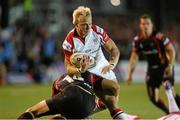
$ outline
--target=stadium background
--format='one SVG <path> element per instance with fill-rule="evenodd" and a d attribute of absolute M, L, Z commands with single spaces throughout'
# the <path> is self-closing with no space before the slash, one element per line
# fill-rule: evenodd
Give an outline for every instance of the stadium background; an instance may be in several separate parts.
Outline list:
<path fill-rule="evenodd" d="M 41 0 L 1 0 L 0 3 L 0 118 L 15 118 L 28 107 L 45 98 L 49 98 L 51 91 L 51 82 L 54 80 L 64 72 L 63 57 L 63 53 L 61 45 L 66 35 L 72 28 L 72 11 L 80 5 L 87 6 L 91 8 L 93 16 L 93 23 L 103 27 L 114 41 L 121 51 L 121 55 L 119 63 L 115 70 L 121 85 L 120 104 L 124 110 L 130 113 L 137 114 L 144 118 L 157 118 L 163 115 L 161 111 L 153 106 L 147 99 L 146 91 L 143 78 L 144 78 L 146 64 L 143 57 L 140 57 L 140 61 L 134 75 L 134 84 L 127 86 L 124 82 L 127 69 L 127 61 L 130 55 L 132 38 L 138 33 L 138 17 L 145 13 L 152 15 L 157 30 L 162 31 L 168 35 L 172 41 L 175 47 L 177 53 L 175 66 L 176 78 L 177 83 L 176 88 L 178 93 L 180 93 L 180 51 L 180 13 L 179 15 L 180 7 L 180 0 L 121 0 L 119 6 L 115 6 L 110 2 L 119 2 L 119 0 Z M 93 118 L 110 118 L 108 112 L 106 111 L 93 116 Z M 165 97 L 162 92 L 162 97 Z"/>

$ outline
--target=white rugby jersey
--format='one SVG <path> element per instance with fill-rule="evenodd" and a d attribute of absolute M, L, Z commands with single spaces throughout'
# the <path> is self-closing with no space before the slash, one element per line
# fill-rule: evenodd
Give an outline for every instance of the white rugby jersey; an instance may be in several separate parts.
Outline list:
<path fill-rule="evenodd" d="M 77 34 L 76 30 L 74 29 L 72 29 L 66 37 L 66 38 L 63 43 L 63 48 L 65 56 L 65 59 L 69 61 L 70 57 L 73 53 L 79 52 L 91 54 L 90 55 L 95 58 L 96 62 L 96 66 L 95 66 L 92 68 L 88 69 L 88 71 L 94 74 L 98 75 L 102 77 L 110 80 L 114 80 L 116 79 L 115 75 L 113 71 L 107 72 L 109 73 L 103 74 L 101 72 L 103 67 L 104 67 L 110 64 L 109 63 L 106 59 L 102 51 L 101 46 L 110 40 L 109 36 L 107 34 L 103 29 L 96 25 L 92 25 L 90 29 L 90 31 L 83 41 Z"/>

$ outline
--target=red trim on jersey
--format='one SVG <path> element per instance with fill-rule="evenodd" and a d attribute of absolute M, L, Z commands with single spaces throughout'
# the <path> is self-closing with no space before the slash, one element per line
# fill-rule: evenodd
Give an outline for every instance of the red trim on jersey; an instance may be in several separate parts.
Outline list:
<path fill-rule="evenodd" d="M 74 53 L 64 50 L 65 59 L 70 62 L 70 56 Z"/>
<path fill-rule="evenodd" d="M 72 50 L 74 48 L 73 39 L 74 34 L 74 30 L 73 30 L 67 35 L 65 40 L 72 45 Z"/>
<path fill-rule="evenodd" d="M 161 50 L 160 45 L 157 40 L 159 40 L 154 36 L 152 39 L 157 46 L 157 48 L 160 60 L 162 58 L 162 54 Z"/>
<path fill-rule="evenodd" d="M 138 35 L 139 39 L 137 40 L 146 40 L 145 36 L 141 33 L 141 34 Z"/>
<path fill-rule="evenodd" d="M 63 48 L 65 59 L 69 61 L 70 61 L 70 57 L 73 53 L 73 51 L 72 51 L 74 48 L 73 38 L 74 34 L 74 30 L 73 30 L 67 35 L 65 40 L 70 44 L 71 44 L 72 48 L 71 46 L 71 52 L 64 49 Z"/>

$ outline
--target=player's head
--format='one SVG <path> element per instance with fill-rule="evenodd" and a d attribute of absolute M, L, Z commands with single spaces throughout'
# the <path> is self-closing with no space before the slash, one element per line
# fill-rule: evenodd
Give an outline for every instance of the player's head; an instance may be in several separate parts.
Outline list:
<path fill-rule="evenodd" d="M 92 23 L 92 16 L 90 8 L 82 6 L 79 7 L 73 11 L 73 24 L 74 24 L 79 36 L 83 38 L 86 37 L 89 32 L 90 27 Z"/>
<path fill-rule="evenodd" d="M 149 15 L 145 14 L 141 16 L 140 19 L 140 25 L 139 23 L 140 27 L 141 33 L 144 34 L 144 35 L 149 37 L 152 33 L 153 31 L 153 24 L 152 19 Z"/>

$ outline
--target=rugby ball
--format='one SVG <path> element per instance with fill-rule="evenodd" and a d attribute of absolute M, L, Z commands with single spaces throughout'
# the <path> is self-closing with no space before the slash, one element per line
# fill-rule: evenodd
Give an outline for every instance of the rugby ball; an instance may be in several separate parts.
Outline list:
<path fill-rule="evenodd" d="M 71 64 L 72 64 L 78 68 L 80 68 L 80 64 L 82 59 L 84 58 L 82 57 L 88 57 L 90 63 L 90 67 L 88 68 L 91 68 L 95 66 L 95 61 L 94 57 L 93 57 L 87 53 L 77 53 L 79 52 L 72 54 L 70 58 L 70 60 Z"/>

